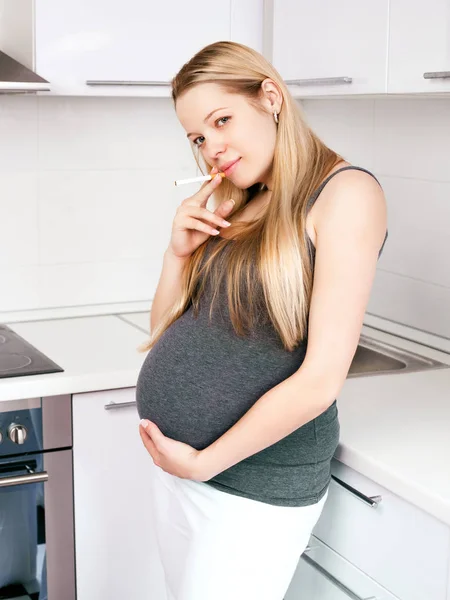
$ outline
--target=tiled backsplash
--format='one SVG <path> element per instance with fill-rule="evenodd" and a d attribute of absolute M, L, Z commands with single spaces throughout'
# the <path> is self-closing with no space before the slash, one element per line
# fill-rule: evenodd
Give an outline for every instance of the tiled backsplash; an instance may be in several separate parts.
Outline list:
<path fill-rule="evenodd" d="M 5 312 L 52 307 L 124 302 L 151 299 L 159 278 L 163 251 L 167 245 L 176 208 L 189 191 L 187 187 L 175 188 L 173 181 L 196 173 L 196 165 L 183 130 L 179 124 L 170 99 L 132 98 L 81 98 L 0 96 L 0 219 L 1 225 L 0 248 L 0 313 Z"/>
<path fill-rule="evenodd" d="M 450 98 L 429 99 L 396 97 L 371 100 L 366 99 L 308 100 L 302 103 L 309 122 L 325 142 L 342 154 L 352 163 L 372 170 L 382 185 L 387 198 L 389 237 L 379 263 L 377 274 L 367 312 L 450 338 Z"/>
<path fill-rule="evenodd" d="M 182 199 L 195 190 L 190 186 L 174 187 L 173 179 L 191 176 L 197 169 L 170 99 L 132 98 L 79 98 L 0 96 L 0 287 L 0 322 L 2 312 L 65 306 L 151 300 L 158 281 L 163 252 L 168 243 L 174 212 Z M 450 99 L 341 99 L 307 100 L 302 103 L 308 120 L 323 140 L 355 164 L 372 170 L 383 185 L 388 202 L 390 236 L 381 259 L 368 310 L 369 312 L 450 338 L 450 201 Z"/>

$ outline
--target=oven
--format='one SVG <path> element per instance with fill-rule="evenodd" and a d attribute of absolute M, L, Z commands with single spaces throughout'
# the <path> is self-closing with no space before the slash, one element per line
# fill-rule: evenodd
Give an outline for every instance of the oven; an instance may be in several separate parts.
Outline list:
<path fill-rule="evenodd" d="M 0 401 L 0 598 L 22 600 L 76 600 L 75 580 L 73 483 L 71 395 L 61 395 L 15 401 Z"/>

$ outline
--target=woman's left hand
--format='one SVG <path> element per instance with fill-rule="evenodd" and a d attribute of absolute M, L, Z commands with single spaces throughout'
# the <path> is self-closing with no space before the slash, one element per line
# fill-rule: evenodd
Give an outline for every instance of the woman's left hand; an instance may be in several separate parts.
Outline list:
<path fill-rule="evenodd" d="M 142 420 L 139 426 L 139 432 L 143 443 L 153 460 L 155 464 L 167 472 L 178 477 L 188 479 L 199 481 L 205 481 L 209 478 L 202 470 L 200 462 L 200 458 L 201 452 L 188 445 L 165 436 L 155 424 L 146 420 Z"/>

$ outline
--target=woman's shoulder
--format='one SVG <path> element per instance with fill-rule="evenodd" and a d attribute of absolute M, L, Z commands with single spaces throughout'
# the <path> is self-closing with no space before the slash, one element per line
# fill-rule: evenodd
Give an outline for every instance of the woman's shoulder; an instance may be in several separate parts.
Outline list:
<path fill-rule="evenodd" d="M 315 206 L 314 212 L 317 214 L 327 209 L 328 205 L 332 203 L 338 196 L 346 195 L 359 196 L 372 196 L 380 198 L 384 197 L 381 185 L 375 175 L 368 169 L 345 162 L 341 162 L 336 166 L 326 175 L 317 189 L 311 198 L 310 207 Z"/>
<path fill-rule="evenodd" d="M 357 167 L 348 163 L 341 163 L 324 178 L 314 199 L 313 206 L 308 215 L 309 227 L 315 234 L 313 242 L 322 228 L 328 229 L 331 223 L 335 224 L 355 221 L 368 219 L 374 222 L 385 222 L 387 209 L 385 197 L 381 185 L 373 174 L 368 170 L 362 167 Z"/>

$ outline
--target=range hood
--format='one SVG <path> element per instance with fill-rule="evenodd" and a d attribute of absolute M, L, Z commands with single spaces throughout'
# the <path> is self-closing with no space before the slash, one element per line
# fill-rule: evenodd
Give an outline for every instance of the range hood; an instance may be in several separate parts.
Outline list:
<path fill-rule="evenodd" d="M 38 91 L 51 91 L 49 82 L 38 75 L 5 53 L 0 50 L 0 94 L 25 93 L 35 93 Z"/>

